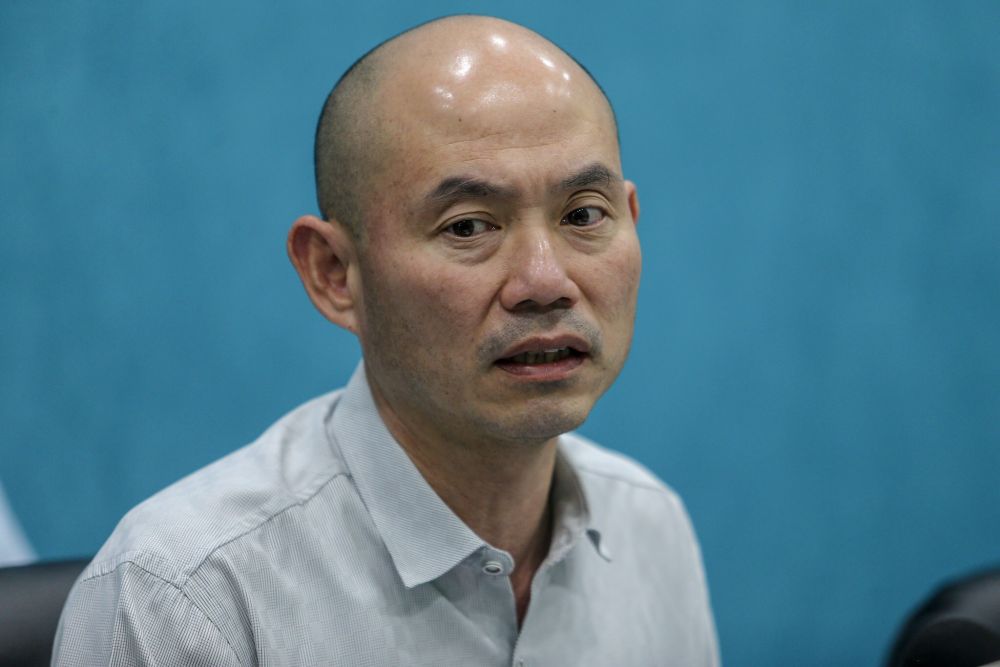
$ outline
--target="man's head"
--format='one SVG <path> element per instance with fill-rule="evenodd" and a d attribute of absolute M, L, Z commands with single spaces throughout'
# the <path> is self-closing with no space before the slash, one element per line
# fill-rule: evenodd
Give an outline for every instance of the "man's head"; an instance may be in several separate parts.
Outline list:
<path fill-rule="evenodd" d="M 620 371 L 630 345 L 641 258 L 634 226 L 639 210 L 634 185 L 622 179 L 614 114 L 599 87 L 573 59 L 545 39 L 517 25 L 488 17 L 458 16 L 427 23 L 379 46 L 345 75 L 327 103 L 317 134 L 318 196 L 327 222 L 308 215 L 297 220 L 289 236 L 289 253 L 315 305 L 329 319 L 359 335 L 372 390 L 390 427 L 412 431 L 413 437 L 441 437 L 453 440 L 544 441 L 579 425 Z"/>
<path fill-rule="evenodd" d="M 321 214 L 326 219 L 336 219 L 356 234 L 362 231 L 363 205 L 370 175 L 385 152 L 380 130 L 385 111 L 373 104 L 372 92 L 382 80 L 388 67 L 393 67 L 391 54 L 397 42 L 411 33 L 438 24 L 446 25 L 498 20 L 479 16 L 453 16 L 419 25 L 378 45 L 359 58 L 341 77 L 327 98 L 317 124 L 314 149 L 314 166 L 317 198 Z M 600 91 L 615 124 L 617 137 L 617 122 L 609 100 L 597 82 L 583 66 L 574 59 L 574 63 Z M 564 56 L 573 57 L 559 50 Z"/>

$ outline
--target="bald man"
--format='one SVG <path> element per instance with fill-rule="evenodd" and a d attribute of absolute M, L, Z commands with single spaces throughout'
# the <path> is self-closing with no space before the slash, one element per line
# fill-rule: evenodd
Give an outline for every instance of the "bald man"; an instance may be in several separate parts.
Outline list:
<path fill-rule="evenodd" d="M 259 440 L 163 491 L 129 513 L 76 584 L 63 615 L 56 646 L 56 664 L 283 665 L 717 665 L 716 641 L 699 551 L 683 507 L 674 493 L 641 466 L 572 434 L 618 375 L 630 346 L 640 272 L 637 187 L 623 179 L 614 113 L 600 88 L 572 58 L 533 32 L 495 18 L 462 16 L 426 23 L 375 48 L 343 75 L 324 106 L 316 136 L 316 179 L 322 217 L 302 216 L 291 227 L 286 248 L 310 298 L 323 317 L 358 335 L 364 358 L 346 388 L 308 402 L 277 422 Z"/>

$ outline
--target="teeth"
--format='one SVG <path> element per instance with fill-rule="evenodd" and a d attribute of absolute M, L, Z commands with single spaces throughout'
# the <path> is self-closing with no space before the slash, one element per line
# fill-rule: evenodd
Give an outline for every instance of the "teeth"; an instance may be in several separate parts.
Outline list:
<path fill-rule="evenodd" d="M 510 358 L 514 363 L 525 364 L 534 364 L 549 363 L 566 358 L 571 355 L 571 350 L 567 347 L 541 351 L 536 352 L 532 351 L 521 353 Z"/>

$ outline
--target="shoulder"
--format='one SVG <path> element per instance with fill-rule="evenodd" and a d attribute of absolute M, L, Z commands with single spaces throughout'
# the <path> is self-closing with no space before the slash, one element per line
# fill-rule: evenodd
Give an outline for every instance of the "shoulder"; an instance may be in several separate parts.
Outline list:
<path fill-rule="evenodd" d="M 330 481 L 345 472 L 345 468 L 330 446 L 325 430 L 325 419 L 339 398 L 339 392 L 333 392 L 303 404 L 277 421 L 254 442 L 191 474 L 157 493 L 128 512 L 81 576 L 81 580 L 107 576 L 112 579 L 124 563 L 175 586 L 183 586 L 194 571 L 218 548 L 258 529 L 274 517 L 297 505 L 306 503 Z"/>
<path fill-rule="evenodd" d="M 689 517 L 681 499 L 675 491 L 647 468 L 630 457 L 606 448 L 576 433 L 568 433 L 560 438 L 560 448 L 572 466 L 583 489 L 590 511 L 598 523 L 612 530 L 611 526 L 634 533 L 654 529 L 659 532 L 665 531 L 689 539 L 693 539 Z"/>
<path fill-rule="evenodd" d="M 669 618 L 671 637 L 679 638 L 694 650 L 701 650 L 706 664 L 717 664 L 715 634 L 700 548 L 688 514 L 678 494 L 644 466 L 626 456 L 607 449 L 575 434 L 567 434 L 560 439 L 560 448 L 573 467 L 582 488 L 591 518 L 590 525 L 599 535 L 599 550 L 611 564 L 603 573 L 615 591 L 628 591 L 628 608 L 639 618 Z"/>
<path fill-rule="evenodd" d="M 123 664 L 138 656 L 153 656 L 158 664 L 237 664 L 253 659 L 252 642 L 242 616 L 225 603 L 239 597 L 253 573 L 232 564 L 235 558 L 259 562 L 272 544 L 297 541 L 288 533 L 295 530 L 304 515 L 324 512 L 324 491 L 348 473 L 326 431 L 327 421 L 341 394 L 335 391 L 300 406 L 276 422 L 255 441 L 162 490 L 127 513 L 72 588 L 60 619 L 54 664 Z"/>

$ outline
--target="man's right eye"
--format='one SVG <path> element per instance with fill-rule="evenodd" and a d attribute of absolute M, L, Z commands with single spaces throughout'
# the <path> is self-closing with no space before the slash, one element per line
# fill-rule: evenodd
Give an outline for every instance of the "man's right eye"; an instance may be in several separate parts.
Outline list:
<path fill-rule="evenodd" d="M 497 227 L 486 221 L 478 219 L 462 219 L 451 224 L 446 227 L 447 232 L 456 237 L 463 238 L 470 238 L 495 229 Z"/>

